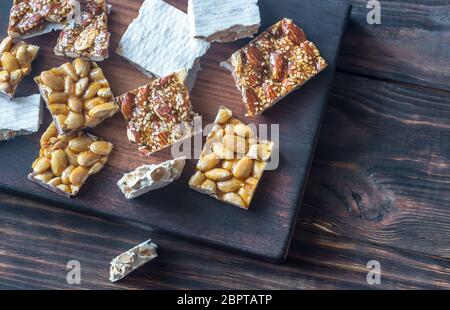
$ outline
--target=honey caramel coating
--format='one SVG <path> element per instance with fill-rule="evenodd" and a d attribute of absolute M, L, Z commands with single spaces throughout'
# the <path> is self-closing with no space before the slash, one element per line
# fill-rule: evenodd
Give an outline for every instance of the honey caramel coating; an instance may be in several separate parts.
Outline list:
<path fill-rule="evenodd" d="M 250 205 L 259 182 L 272 152 L 273 147 L 273 143 L 269 141 L 259 141 L 256 136 L 253 129 L 232 116 L 232 112 L 228 108 L 221 107 L 217 115 L 214 128 L 208 136 L 203 150 L 199 160 L 196 166 L 196 172 L 191 178 L 189 182 L 190 187 L 198 191 L 222 201 L 241 208 L 248 209 Z"/>
<path fill-rule="evenodd" d="M 73 58 L 80 57 L 87 60 L 100 61 L 106 59 L 109 55 L 108 51 L 110 38 L 110 34 L 108 30 L 108 17 L 106 0 L 84 0 L 80 1 L 81 21 L 73 27 L 64 29 L 60 34 L 54 50 L 57 55 Z"/>
<path fill-rule="evenodd" d="M 106 141 L 94 136 L 85 134 L 82 130 L 70 135 L 59 135 L 55 124 L 53 121 L 40 138 L 40 147 L 39 156 L 32 165 L 33 172 L 29 175 L 29 179 L 64 196 L 75 196 L 88 178 L 102 170 L 108 159 L 113 147 L 112 143 Z"/>
<path fill-rule="evenodd" d="M 249 44 L 232 55 L 228 62 L 231 64 L 233 73 L 237 87 L 242 93 L 243 99 L 247 109 L 247 116 L 254 116 L 262 113 L 288 94 L 302 85 L 321 71 L 326 68 L 327 64 L 314 44 L 307 39 L 303 31 L 289 19 L 283 19 L 252 40 Z"/>
<path fill-rule="evenodd" d="M 32 63 L 37 56 L 38 55 L 39 47 L 22 42 L 13 42 L 13 37 L 8 36 L 0 42 L 0 93 L 4 94 L 10 97 L 13 97 L 18 86 L 25 76 L 30 74 L 32 67 Z"/>
<path fill-rule="evenodd" d="M 127 130 L 130 141 L 138 144 L 141 155 L 146 156 L 173 144 L 183 138 L 191 135 L 193 118 L 197 115 L 192 110 L 188 90 L 177 74 L 173 74 L 166 77 L 155 80 L 151 83 L 116 98 L 120 105 L 123 116 L 129 121 Z"/>
<path fill-rule="evenodd" d="M 58 67 L 41 73 L 35 80 L 57 126 L 59 133 L 68 134 L 80 129 L 94 127 L 113 115 L 120 109 L 111 91 L 109 84 L 104 75 L 102 69 L 95 63 L 78 58 L 71 62 L 66 63 Z"/>
<path fill-rule="evenodd" d="M 73 10 L 72 1 L 66 0 L 14 0 L 10 13 L 8 30 L 8 34 L 13 37 L 17 37 L 28 33 L 35 30 L 41 30 L 47 22 L 60 23 L 64 23 L 67 21 L 67 17 Z"/>

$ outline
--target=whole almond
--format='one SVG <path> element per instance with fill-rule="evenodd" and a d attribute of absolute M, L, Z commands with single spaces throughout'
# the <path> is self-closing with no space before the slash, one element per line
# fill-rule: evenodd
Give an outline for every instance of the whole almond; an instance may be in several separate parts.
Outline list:
<path fill-rule="evenodd" d="M 283 79 L 285 74 L 285 60 L 282 54 L 282 53 L 276 51 L 271 53 L 269 59 L 272 79 L 279 81 Z"/>
<path fill-rule="evenodd" d="M 250 44 L 245 50 L 245 54 L 247 61 L 254 69 L 260 69 L 264 62 L 262 56 L 258 49 L 254 45 Z"/>
<path fill-rule="evenodd" d="M 135 102 L 135 96 L 131 93 L 127 93 L 123 98 L 121 107 L 121 111 L 123 115 L 126 119 L 131 119 L 133 115 L 133 113 Z"/>
<path fill-rule="evenodd" d="M 281 30 L 284 35 L 295 44 L 299 45 L 305 41 L 306 41 L 306 36 L 302 29 L 301 29 L 290 20 L 288 19 L 284 19 L 281 24 Z"/>

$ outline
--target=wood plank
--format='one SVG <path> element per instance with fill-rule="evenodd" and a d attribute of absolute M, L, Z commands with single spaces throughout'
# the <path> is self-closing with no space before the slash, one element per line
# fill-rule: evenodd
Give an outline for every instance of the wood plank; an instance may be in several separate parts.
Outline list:
<path fill-rule="evenodd" d="M 330 102 L 306 191 L 305 202 L 299 221 L 302 226 L 331 232 L 339 236 L 344 236 L 388 246 L 450 258 L 450 98 L 446 92 L 377 81 L 338 73 L 335 79 Z"/>
<path fill-rule="evenodd" d="M 77 197 L 70 201 L 25 180 L 31 164 L 38 153 L 38 140 L 49 121 L 48 114 L 40 133 L 0 144 L 0 161 L 6 163 L 0 169 L 0 186 L 54 201 L 60 205 L 87 212 L 93 211 L 146 225 L 158 230 L 206 242 L 274 261 L 279 261 L 285 258 L 311 161 L 324 109 L 327 103 L 328 93 L 333 77 L 338 48 L 348 14 L 348 7 L 336 4 L 322 5 L 313 0 L 302 1 L 302 10 L 295 10 L 298 2 L 291 0 L 278 4 L 268 0 L 260 2 L 264 28 L 287 16 L 301 22 L 309 37 L 316 43 L 329 64 L 328 68 L 299 91 L 288 97 L 262 116 L 252 119 L 245 118 L 241 95 L 236 89 L 231 74 L 219 67 L 219 61 L 226 59 L 239 47 L 247 42 L 241 41 L 229 44 L 215 44 L 201 62 L 204 69 L 201 73 L 191 96 L 194 109 L 203 116 L 203 126 L 213 121 L 220 104 L 230 107 L 238 117 L 249 123 L 262 124 L 280 124 L 280 164 L 277 170 L 266 172 L 248 212 L 228 205 L 191 190 L 187 184 L 197 160 L 190 160 L 181 179 L 170 186 L 132 201 L 126 201 L 116 184 L 123 174 L 145 163 L 161 161 L 170 156 L 170 149 L 156 154 L 150 158 L 143 158 L 138 155 L 136 146 L 127 141 L 125 120 L 118 114 L 91 131 L 115 144 L 115 149 L 105 169 L 85 186 Z M 114 94 L 119 94 L 137 87 L 145 81 L 141 74 L 124 60 L 112 52 L 111 58 L 100 64 L 105 70 Z M 128 1 L 110 0 L 113 7 L 110 23 L 112 38 L 111 52 L 115 50 L 122 35 L 129 23 L 137 14 L 141 0 Z M 42 47 L 41 55 L 34 65 L 33 75 L 64 62 L 62 58 L 53 56 L 53 36 L 46 36 L 33 41 Z M 29 91 L 36 89 L 29 77 L 22 87 Z M 325 23 L 317 23 L 319 17 L 325 19 Z M 7 7 L 1 6 L 4 16 Z"/>
<path fill-rule="evenodd" d="M 123 225 L 22 198 L 0 192 L 0 220 L 2 224 L 0 228 L 0 288 L 15 288 L 38 289 L 47 288 L 70 289 L 267 289 L 343 289 L 382 288 L 386 289 L 401 288 L 450 288 L 450 266 L 448 261 L 382 247 L 317 231 L 296 230 L 292 247 L 286 265 L 275 265 L 232 254 Z M 151 236 L 159 245 L 159 257 L 117 284 L 108 283 L 108 263 L 112 257 Z M 66 281 L 66 262 L 73 259 L 79 260 L 81 264 L 81 286 L 68 285 Z M 366 281 L 367 261 L 380 260 L 382 271 L 381 286 L 369 286 Z"/>
<path fill-rule="evenodd" d="M 339 58 L 338 69 L 347 72 L 357 73 L 379 78 L 407 82 L 434 88 L 450 90 L 450 54 L 448 46 L 450 39 L 450 2 L 446 0 L 381 0 L 381 25 L 368 25 L 366 18 L 368 13 L 367 0 L 350 0 L 353 6 L 351 18 L 344 40 L 343 47 Z M 346 3 L 348 0 L 334 0 L 339 3 Z"/>

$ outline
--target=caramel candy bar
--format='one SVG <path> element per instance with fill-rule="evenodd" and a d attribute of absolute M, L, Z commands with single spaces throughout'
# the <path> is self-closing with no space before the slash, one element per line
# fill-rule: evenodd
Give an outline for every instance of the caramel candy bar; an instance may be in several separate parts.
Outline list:
<path fill-rule="evenodd" d="M 32 165 L 33 172 L 28 175 L 28 179 L 46 188 L 66 197 L 75 196 L 89 177 L 99 172 L 104 167 L 113 148 L 113 144 L 92 135 L 79 131 L 73 134 L 67 135 L 58 135 L 57 128 L 54 122 L 52 122 L 40 139 L 40 148 L 39 156 Z"/>
<path fill-rule="evenodd" d="M 72 58 L 81 58 L 93 61 L 101 61 L 109 57 L 108 51 L 110 39 L 110 34 L 108 30 L 108 7 L 105 0 L 80 0 L 81 20 L 72 27 L 66 27 L 60 34 L 56 45 L 54 51 L 56 55 Z"/>
<path fill-rule="evenodd" d="M 113 259 L 110 263 L 110 275 L 109 279 L 111 282 L 115 282 L 123 278 L 133 271 L 137 269 L 143 265 L 157 257 L 156 249 L 159 247 L 149 239 L 146 241 L 136 246 L 129 250 L 124 252 Z"/>
<path fill-rule="evenodd" d="M 246 46 L 234 53 L 228 61 L 221 64 L 226 68 L 231 70 L 238 89 L 242 92 L 243 100 L 246 106 L 248 116 L 255 116 L 261 114 L 287 95 L 301 86 L 313 77 L 326 68 L 327 64 L 320 55 L 319 51 L 313 43 L 308 41 L 303 31 L 289 19 L 285 18 L 269 28 L 253 40 Z"/>
<path fill-rule="evenodd" d="M 111 92 L 109 84 L 104 75 L 102 69 L 95 63 L 78 58 L 71 62 L 65 63 L 59 67 L 43 72 L 35 78 L 41 93 L 51 113 L 60 134 L 68 134 L 84 128 L 91 128 L 96 126 L 113 115 L 120 109 Z"/>
<path fill-rule="evenodd" d="M 214 126 L 211 132 L 208 136 L 202 153 L 196 167 L 196 172 L 190 179 L 189 184 L 191 188 L 222 201 L 241 208 L 248 209 L 250 205 L 256 189 L 272 153 L 273 146 L 273 142 L 269 141 L 260 141 L 256 136 L 253 129 L 232 116 L 232 112 L 225 107 L 221 107 L 217 115 Z"/>
<path fill-rule="evenodd" d="M 8 30 L 8 34 L 13 37 L 19 37 L 26 38 L 43 34 L 55 30 L 61 29 L 70 23 L 74 16 L 75 0 L 14 0 L 10 13 Z"/>
<path fill-rule="evenodd" d="M 8 36 L 2 40 L 0 44 L 0 94 L 1 94 L 7 97 L 13 97 L 18 86 L 25 76 L 30 75 L 33 60 L 38 56 L 39 47 L 22 42 L 14 43 L 12 36 Z"/>
<path fill-rule="evenodd" d="M 193 123 L 194 119 L 197 114 L 193 112 L 189 97 L 189 93 L 184 83 L 186 76 L 186 71 L 182 71 L 160 79 L 155 80 L 149 84 L 139 87 L 139 88 L 117 97 L 123 116 L 129 121 L 127 129 L 127 134 L 130 142 L 138 144 L 141 156 L 147 156 L 195 134 Z"/>

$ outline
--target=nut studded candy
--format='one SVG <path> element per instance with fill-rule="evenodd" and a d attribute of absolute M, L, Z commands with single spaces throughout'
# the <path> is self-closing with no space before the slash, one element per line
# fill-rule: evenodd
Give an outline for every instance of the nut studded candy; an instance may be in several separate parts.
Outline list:
<path fill-rule="evenodd" d="M 127 129 L 127 134 L 130 142 L 138 144 L 140 154 L 146 156 L 187 138 L 195 134 L 193 123 L 197 114 L 192 111 L 188 90 L 184 83 L 186 76 L 186 71 L 181 71 L 160 79 L 156 79 L 151 83 L 117 97 L 123 116 L 129 121 Z"/>
<path fill-rule="evenodd" d="M 208 136 L 202 153 L 196 167 L 196 173 L 190 178 L 189 185 L 191 188 L 222 201 L 241 208 L 248 209 L 250 205 L 256 189 L 272 153 L 273 146 L 273 142 L 269 141 L 262 141 L 258 140 L 252 128 L 232 116 L 232 112 L 225 107 L 221 107 L 217 115 L 214 126 L 211 132 Z"/>
<path fill-rule="evenodd" d="M 95 63 L 78 58 L 71 62 L 66 63 L 58 67 L 41 73 L 35 80 L 39 87 L 41 93 L 51 113 L 60 134 L 67 134 L 83 128 L 91 128 L 96 126 L 117 112 L 120 109 L 111 92 L 109 84 L 104 75 L 102 69 Z"/>
<path fill-rule="evenodd" d="M 110 35 L 107 24 L 108 20 L 108 7 L 105 0 L 80 0 L 80 5 L 81 17 L 79 22 L 73 27 L 66 27 L 60 34 L 56 45 L 54 49 L 55 55 L 64 56 L 71 58 L 76 58 L 80 57 L 84 59 L 95 61 L 101 61 L 109 57 L 108 51 L 110 39 Z"/>
<path fill-rule="evenodd" d="M 99 172 L 104 167 L 113 148 L 113 144 L 92 135 L 79 131 L 73 134 L 67 135 L 58 135 L 56 124 L 52 122 L 40 139 L 40 148 L 39 156 L 32 165 L 33 172 L 28 175 L 28 179 L 66 197 L 75 196 L 89 177 Z"/>
<path fill-rule="evenodd" d="M 111 282 L 115 282 L 123 278 L 133 271 L 137 269 L 148 262 L 154 259 L 158 256 L 156 252 L 158 246 L 149 239 L 146 241 L 136 246 L 129 250 L 122 253 L 113 259 L 110 263 L 110 275 L 109 279 Z"/>
<path fill-rule="evenodd" d="M 275 24 L 254 39 L 246 46 L 234 53 L 227 62 L 223 62 L 222 66 L 232 71 L 238 89 L 242 92 L 243 100 L 246 106 L 248 116 L 253 116 L 261 114 L 287 95 L 301 86 L 327 67 L 327 63 L 320 55 L 319 51 L 313 43 L 308 41 L 302 29 L 297 26 L 292 20 L 285 18 Z"/>
<path fill-rule="evenodd" d="M 73 20 L 76 0 L 14 0 L 10 13 L 8 30 L 8 34 L 13 37 L 19 37 L 26 38 L 43 34 L 56 30 L 62 29 Z"/>
<path fill-rule="evenodd" d="M 0 93 L 8 97 L 13 97 L 18 86 L 25 76 L 30 75 L 33 60 L 38 56 L 39 47 L 22 42 L 14 43 L 12 37 L 8 36 L 2 40 L 0 44 Z"/>

